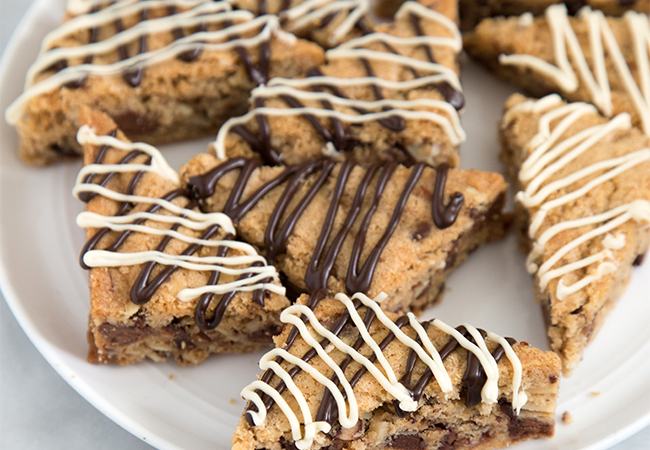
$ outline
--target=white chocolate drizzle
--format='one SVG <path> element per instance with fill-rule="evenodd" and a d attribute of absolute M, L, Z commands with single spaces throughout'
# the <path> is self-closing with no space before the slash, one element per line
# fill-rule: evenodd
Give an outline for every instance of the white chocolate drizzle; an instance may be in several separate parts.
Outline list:
<path fill-rule="evenodd" d="M 210 51 L 229 51 L 239 47 L 249 49 L 258 46 L 276 36 L 287 45 L 292 45 L 296 38 L 281 30 L 278 16 L 268 15 L 255 18 L 252 13 L 242 10 L 232 10 L 231 4 L 226 1 L 153 0 L 149 1 L 126 0 L 117 2 L 95 12 L 79 15 L 64 23 L 45 37 L 42 50 L 28 71 L 24 92 L 7 108 L 5 115 L 7 122 L 14 125 L 18 122 L 27 103 L 35 97 L 55 90 L 85 77 L 108 77 L 120 75 L 127 71 L 149 67 L 174 58 L 186 52 L 198 49 Z M 78 32 L 108 25 L 149 8 L 173 7 L 190 9 L 166 16 L 143 21 L 104 40 L 72 47 L 50 48 L 54 41 Z M 83 62 L 89 58 L 117 51 L 120 47 L 153 33 L 170 33 L 175 29 L 193 28 L 200 24 L 222 24 L 224 28 L 213 31 L 199 31 L 181 37 L 158 49 L 136 53 L 123 60 L 105 64 Z M 49 76 L 38 80 L 40 74 L 57 61 L 83 61 L 82 64 L 70 65 Z M 107 3 L 103 2 L 78 1 L 69 3 L 68 9 L 76 11 Z"/>
<path fill-rule="evenodd" d="M 234 236 L 236 232 L 231 219 L 223 213 L 204 213 L 178 206 L 170 201 L 163 199 L 120 193 L 94 183 L 84 182 L 89 174 L 152 172 L 161 177 L 171 181 L 180 188 L 180 177 L 169 166 L 156 148 L 143 143 L 128 143 L 111 136 L 97 136 L 89 126 L 83 126 L 78 133 L 78 143 L 112 147 L 126 151 L 139 151 L 151 157 L 151 164 L 88 164 L 80 171 L 72 193 L 76 197 L 85 192 L 91 192 L 119 202 L 150 204 L 156 204 L 173 215 L 158 214 L 141 211 L 117 216 L 106 216 L 86 211 L 77 215 L 77 224 L 84 228 L 105 228 L 119 232 L 128 230 L 153 236 L 168 236 L 186 243 L 210 247 L 226 247 L 244 253 L 237 256 L 211 256 L 175 255 L 155 250 L 137 252 L 133 253 L 90 249 L 82 258 L 87 267 L 113 267 L 138 265 L 153 261 L 160 265 L 176 266 L 195 271 L 215 271 L 234 276 L 252 274 L 248 278 L 241 277 L 234 281 L 195 288 L 185 288 L 176 295 L 182 301 L 190 301 L 206 293 L 223 294 L 235 291 L 250 291 L 265 289 L 281 295 L 285 295 L 285 287 L 263 281 L 270 279 L 279 280 L 276 269 L 272 266 L 248 244 L 232 240 L 215 240 L 196 238 L 169 228 L 159 228 L 146 224 L 152 222 L 163 224 L 178 224 L 192 230 L 204 230 L 215 225 Z M 141 224 L 134 223 L 139 219 L 147 219 Z"/>
<path fill-rule="evenodd" d="M 347 14 L 345 18 L 332 30 L 327 38 L 327 44 L 334 46 L 338 44 L 349 35 L 354 27 L 370 10 L 370 0 L 307 0 L 285 11 L 279 13 L 279 17 L 288 19 L 288 23 L 285 28 L 291 32 L 298 33 L 304 31 L 323 19 L 332 14 Z"/>
<path fill-rule="evenodd" d="M 276 13 L 281 20 L 286 21 L 285 28 L 292 33 L 298 33 L 306 31 L 315 24 L 332 14 L 345 16 L 340 22 L 330 33 L 327 39 L 328 45 L 335 46 L 348 36 L 358 21 L 368 14 L 370 7 L 370 0 L 305 0 L 286 10 Z M 66 10 L 72 14 L 86 14 L 92 11 L 94 7 L 108 5 L 113 0 L 69 0 Z M 189 8 L 201 4 L 210 3 L 214 0 L 168 0 L 176 6 L 184 8 Z M 141 0 L 121 0 L 103 8 L 108 9 L 124 8 L 142 3 L 148 3 Z M 238 0 L 227 0 L 237 8 Z M 156 2 L 149 0 L 150 4 Z"/>
<path fill-rule="evenodd" d="M 593 106 L 585 103 L 564 104 L 558 96 L 554 94 L 537 101 L 525 101 L 511 108 L 505 115 L 503 126 L 507 126 L 519 110 L 541 114 L 538 124 L 538 132 L 528 144 L 531 153 L 522 165 L 519 176 L 522 183 L 529 183 L 516 196 L 516 200 L 527 208 L 537 208 L 531 217 L 528 233 L 533 242 L 531 251 L 527 259 L 527 270 L 536 275 L 542 289 L 546 289 L 551 280 L 559 278 L 556 295 L 559 300 L 564 300 L 567 296 L 577 292 L 606 275 L 614 272 L 619 267 L 612 250 L 621 250 L 626 244 L 625 234 L 612 235 L 613 231 L 630 220 L 650 223 L 650 200 L 638 199 L 601 213 L 557 223 L 539 233 L 547 215 L 552 209 L 566 205 L 586 195 L 594 188 L 650 160 L 650 148 L 643 148 L 618 157 L 598 161 L 584 167 L 580 167 L 563 177 L 547 183 L 556 173 L 614 132 L 631 129 L 630 116 L 625 112 L 604 123 L 586 128 L 570 136 L 565 136 L 568 129 L 582 118 L 597 113 Z M 547 244 L 556 236 L 564 231 L 578 229 L 586 226 L 591 228 L 563 246 L 541 264 L 539 262 L 544 255 Z M 567 254 L 584 244 L 599 238 L 604 249 L 574 262 L 556 267 Z M 593 264 L 598 264 L 593 274 L 588 275 L 568 286 L 560 279 L 567 274 L 587 267 Z M 590 179 L 586 183 L 550 200 L 550 196 L 584 179 Z M 551 122 L 556 123 L 551 130 Z"/>
<path fill-rule="evenodd" d="M 574 92 L 583 84 L 588 90 L 591 100 L 606 117 L 613 116 L 613 103 L 609 75 L 607 69 L 606 52 L 629 98 L 640 119 L 641 127 L 645 134 L 650 135 L 650 28 L 648 15 L 630 11 L 626 12 L 622 19 L 627 25 L 634 52 L 634 61 L 627 62 L 606 18 L 601 11 L 583 7 L 574 20 L 585 22 L 589 31 L 589 52 L 591 56 L 588 62 L 568 15 L 565 4 L 551 5 L 546 11 L 546 18 L 552 33 L 555 65 L 535 56 L 522 54 L 500 55 L 500 64 L 527 67 L 549 77 L 561 90 L 569 93 Z M 629 67 L 636 66 L 636 79 Z M 574 65 L 570 63 L 569 54 Z"/>
<path fill-rule="evenodd" d="M 269 369 L 283 381 L 296 402 L 301 414 L 302 420 L 277 390 L 262 380 L 255 381 L 242 390 L 241 397 L 255 405 L 257 411 L 250 409 L 246 410 L 255 425 L 263 425 L 267 415 L 267 409 L 260 395 L 265 394 L 271 397 L 288 419 L 296 447 L 301 450 L 310 448 L 318 432 L 328 433 L 332 427 L 327 421 L 315 421 L 312 416 L 309 403 L 286 369 L 278 363 L 277 357 L 298 367 L 331 393 L 338 410 L 339 421 L 343 429 L 357 426 L 359 415 L 358 405 L 352 386 L 339 366 L 329 355 L 331 346 L 358 362 L 386 391 L 398 401 L 401 409 L 405 411 L 416 411 L 420 403 L 412 398 L 409 390 L 398 380 L 392 367 L 381 349 L 369 332 L 353 301 L 357 301 L 374 312 L 375 316 L 394 336 L 397 340 L 415 352 L 418 356 L 431 370 L 443 393 L 450 393 L 453 389 L 453 385 L 439 354 L 425 330 L 412 313 L 408 314 L 409 324 L 417 334 L 418 340 L 411 338 L 384 313 L 379 304 L 388 296 L 384 292 L 372 300 L 360 292 L 350 298 L 344 294 L 337 294 L 335 298 L 344 305 L 354 326 L 358 329 L 360 337 L 369 348 L 376 359 L 374 363 L 323 326 L 309 307 L 304 305 L 294 305 L 284 310 L 280 321 L 294 325 L 303 339 L 335 374 L 331 379 L 311 365 L 283 348 L 274 349 L 262 357 L 259 365 L 262 370 Z M 431 324 L 453 337 L 459 344 L 477 357 L 488 377 L 482 392 L 483 402 L 490 404 L 498 401 L 498 385 L 499 371 L 497 362 L 487 348 L 485 340 L 479 330 L 469 325 L 463 325 L 477 343 L 473 343 L 457 330 L 436 319 Z M 488 333 L 487 338 L 503 347 L 506 356 L 513 367 L 512 392 L 513 396 L 512 406 L 518 412 L 527 401 L 527 395 L 521 390 L 522 372 L 521 362 L 506 339 L 493 333 Z M 319 343 L 324 338 L 331 344 L 325 348 Z M 341 390 L 334 381 L 338 382 L 347 396 L 342 395 Z"/>
<path fill-rule="evenodd" d="M 460 82 L 455 71 L 444 65 L 390 52 L 364 48 L 369 44 L 380 42 L 400 47 L 428 46 L 429 48 L 439 46 L 459 51 L 462 47 L 462 40 L 457 27 L 452 20 L 413 1 L 405 2 L 395 16 L 399 19 L 412 15 L 419 19 L 433 21 L 448 30 L 449 36 L 418 36 L 404 37 L 376 32 L 344 42 L 336 48 L 326 52 L 327 60 L 365 60 L 369 62 L 383 62 L 400 65 L 419 72 L 419 76 L 411 79 L 398 81 L 382 79 L 381 75 L 352 78 L 342 78 L 334 76 L 316 76 L 299 79 L 276 78 L 269 80 L 266 86 L 260 86 L 252 91 L 252 101 L 285 95 L 296 99 L 313 102 L 319 106 L 299 107 L 255 107 L 245 115 L 228 120 L 219 131 L 212 145 L 218 159 L 227 159 L 226 141 L 234 126 L 244 125 L 256 117 L 289 116 L 311 116 L 336 119 L 343 122 L 362 123 L 397 117 L 413 120 L 423 120 L 433 122 L 440 126 L 452 145 L 458 145 L 465 141 L 466 135 L 461 125 L 458 111 L 449 102 L 430 99 L 395 100 L 382 98 L 372 101 L 344 98 L 329 92 L 313 92 L 320 86 L 332 86 L 338 88 L 362 86 L 373 86 L 403 93 L 434 84 L 447 83 L 458 92 L 462 92 Z M 337 149 L 333 142 L 325 142 L 323 153 L 333 155 L 342 149 Z M 321 105 L 329 103 L 340 109 L 327 109 Z"/>

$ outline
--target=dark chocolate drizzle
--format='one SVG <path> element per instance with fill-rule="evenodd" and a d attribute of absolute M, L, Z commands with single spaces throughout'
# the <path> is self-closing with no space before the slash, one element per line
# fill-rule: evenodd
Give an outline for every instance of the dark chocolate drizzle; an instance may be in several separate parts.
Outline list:
<path fill-rule="evenodd" d="M 462 193 L 456 192 L 452 195 L 448 204 L 444 206 L 444 188 L 446 181 L 449 168 L 448 164 L 442 164 L 437 167 L 437 172 L 436 183 L 432 205 L 433 216 L 434 222 L 439 229 L 445 229 L 454 224 L 464 203 L 464 197 Z"/>
<path fill-rule="evenodd" d="M 361 211 L 362 205 L 373 179 L 377 178 L 375 190 L 369 202 L 370 206 L 362 219 L 354 241 L 346 282 L 346 289 L 349 293 L 368 292 L 380 257 L 398 225 L 410 194 L 421 177 L 426 165 L 420 162 L 414 165 L 381 237 L 364 263 L 359 262 L 372 218 L 382 199 L 384 190 L 398 166 L 393 162 L 370 166 L 356 190 L 354 200 L 338 232 L 325 253 L 326 246 L 329 241 L 341 199 L 352 171 L 357 164 L 352 161 L 345 161 L 340 167 L 333 192 L 330 198 L 328 211 L 304 280 L 311 292 L 326 288 L 328 279 L 343 242 L 350 232 Z M 242 200 L 243 192 L 254 170 L 261 166 L 259 159 L 234 158 L 221 164 L 204 174 L 190 178 L 188 184 L 195 198 L 200 202 L 214 195 L 218 181 L 228 173 L 238 170 L 239 174 L 223 211 L 236 224 L 270 191 L 283 185 L 282 192 L 275 206 L 265 230 L 264 244 L 267 261 L 271 264 L 284 250 L 291 233 L 320 188 L 325 184 L 336 164 L 332 160 L 324 159 L 288 166 L 277 176 L 264 184 L 246 200 Z M 433 220 L 440 229 L 451 226 L 456 220 L 462 205 L 463 195 L 455 192 L 450 203 L 446 207 L 443 202 L 447 171 L 447 166 L 437 173 L 432 202 Z M 309 177 L 312 183 L 292 210 L 288 211 L 289 204 Z M 286 216 L 282 226 L 279 221 Z"/>

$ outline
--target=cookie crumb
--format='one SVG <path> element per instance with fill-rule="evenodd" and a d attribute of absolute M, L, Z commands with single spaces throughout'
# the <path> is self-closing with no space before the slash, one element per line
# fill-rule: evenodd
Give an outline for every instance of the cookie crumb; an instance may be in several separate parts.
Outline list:
<path fill-rule="evenodd" d="M 174 375 L 171 375 L 171 373 L 168 377 L 169 380 L 173 380 L 174 379 Z"/>
<path fill-rule="evenodd" d="M 565 411 L 562 416 L 562 419 L 563 423 L 567 424 L 571 424 L 573 421 L 573 416 L 567 411 Z"/>
<path fill-rule="evenodd" d="M 595 397 L 599 396 L 601 393 L 598 391 L 593 391 L 595 392 L 592 392 L 589 394 Z"/>
<path fill-rule="evenodd" d="M 229 402 L 231 405 L 235 405 L 236 404 L 236 400 L 233 398 L 231 398 Z"/>

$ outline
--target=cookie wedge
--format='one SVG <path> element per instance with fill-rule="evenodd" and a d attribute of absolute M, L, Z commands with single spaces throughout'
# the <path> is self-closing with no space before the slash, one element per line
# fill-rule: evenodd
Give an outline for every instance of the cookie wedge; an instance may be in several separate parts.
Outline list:
<path fill-rule="evenodd" d="M 80 173 L 73 193 L 86 204 L 86 211 L 78 216 L 77 223 L 86 229 L 88 239 L 81 252 L 80 263 L 89 273 L 90 306 L 89 337 L 91 362 L 128 364 L 148 358 L 157 361 L 172 358 L 181 365 L 200 363 L 211 353 L 238 353 L 259 350 L 271 344 L 271 338 L 281 330 L 279 314 L 289 303 L 275 271 L 251 246 L 235 240 L 235 231 L 229 218 L 222 214 L 203 214 L 180 183 L 180 179 L 156 149 L 148 145 L 130 143 L 107 116 L 86 109 L 80 114 L 84 125 L 77 136 L 84 149 L 85 166 Z"/>
<path fill-rule="evenodd" d="M 630 113 L 634 124 L 650 136 L 650 56 L 648 44 L 650 37 L 650 22 L 647 14 L 630 11 L 619 18 L 605 16 L 602 12 L 584 8 L 574 17 L 568 16 L 566 6 L 561 4 L 549 7 L 543 16 L 535 18 L 530 15 L 515 17 L 486 19 L 472 32 L 466 34 L 464 38 L 465 48 L 471 56 L 487 65 L 499 76 L 521 87 L 530 95 L 538 97 L 553 93 L 560 93 L 567 101 L 579 101 L 591 103 L 597 106 L 603 115 L 612 117 L 622 112 Z"/>
<path fill-rule="evenodd" d="M 534 277 L 535 296 L 541 305 L 545 316 L 550 347 L 562 357 L 564 375 L 570 375 L 578 365 L 587 344 L 593 340 L 608 314 L 623 294 L 635 266 L 641 263 L 650 243 L 650 139 L 631 125 L 630 115 L 623 113 L 611 119 L 600 116 L 593 105 L 582 103 L 565 103 L 555 94 L 537 101 L 516 94 L 508 100 L 501 125 L 502 159 L 518 186 L 516 212 L 523 248 L 529 252 L 527 268 Z"/>
<path fill-rule="evenodd" d="M 351 297 L 341 294 L 329 299 L 322 290 L 310 298 L 304 297 L 281 314 L 286 327 L 276 342 L 276 348 L 261 358 L 260 365 L 265 374 L 242 390 L 242 395 L 249 403 L 232 438 L 232 449 L 237 450 L 325 449 L 330 448 L 366 450 L 391 448 L 410 449 L 498 449 L 524 440 L 553 436 L 555 407 L 559 386 L 560 362 L 554 352 L 543 352 L 526 344 L 466 325 L 454 329 L 438 319 L 421 323 L 411 314 L 403 316 L 384 312 L 380 306 L 386 299 L 385 293 L 372 300 L 361 293 Z"/>
<path fill-rule="evenodd" d="M 250 157 L 257 152 L 268 165 L 295 164 L 319 158 L 325 155 L 338 160 L 352 158 L 363 164 L 393 160 L 407 164 L 421 161 L 434 165 L 445 163 L 455 167 L 459 165 L 458 147 L 465 139 L 458 112 L 464 107 L 464 98 L 458 77 L 459 69 L 457 58 L 462 48 L 462 41 L 456 23 L 443 14 L 415 1 L 410 1 L 403 4 L 392 23 L 377 26 L 372 33 L 350 40 L 325 53 L 326 64 L 309 70 L 306 77 L 297 79 L 275 78 L 252 92 L 249 112 L 243 116 L 231 119 L 221 128 L 213 145 L 215 153 L 222 159 L 240 156 Z"/>
<path fill-rule="evenodd" d="M 153 4 L 146 2 L 70 2 L 68 14 L 62 24 L 45 37 L 39 55 L 27 73 L 25 90 L 6 111 L 6 120 L 16 127 L 20 138 L 19 156 L 27 163 L 40 165 L 80 156 L 81 148 L 75 138 L 79 123 L 79 110 L 84 105 L 108 114 L 131 140 L 143 141 L 156 145 L 214 134 L 227 118 L 246 112 L 246 101 L 252 88 L 277 76 L 294 77 L 305 73 L 307 69 L 323 62 L 323 50 L 316 44 L 301 40 L 282 30 L 277 15 L 256 17 L 250 11 L 234 10 L 230 2 L 164 0 Z"/>

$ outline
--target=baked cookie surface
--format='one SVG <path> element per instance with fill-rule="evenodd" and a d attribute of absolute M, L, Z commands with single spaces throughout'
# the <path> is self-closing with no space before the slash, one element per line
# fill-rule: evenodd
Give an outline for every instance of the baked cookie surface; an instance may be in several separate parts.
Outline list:
<path fill-rule="evenodd" d="M 264 167 L 259 159 L 234 158 L 222 162 L 209 153 L 195 157 L 181 169 L 183 179 L 205 212 L 223 212 L 231 217 L 241 237 L 259 249 L 286 277 L 285 284 L 298 292 L 311 292 L 326 288 L 333 292 L 363 293 L 374 295 L 384 292 L 392 296 L 383 305 L 388 311 L 420 310 L 437 300 L 451 271 L 466 259 L 469 253 L 480 245 L 503 237 L 506 221 L 502 213 L 507 185 L 500 174 L 471 170 L 462 171 L 441 166 L 436 169 L 420 163 L 408 168 L 393 162 L 363 167 L 350 160 L 340 163 L 327 158 L 288 166 Z"/>
<path fill-rule="evenodd" d="M 460 34 L 454 20 L 413 0 L 403 4 L 392 23 L 379 25 L 366 35 L 345 42 L 325 53 L 326 64 L 310 69 L 306 77 L 297 79 L 275 78 L 252 92 L 249 113 L 225 122 L 213 145 L 218 158 L 260 154 L 266 164 L 294 164 L 327 156 L 340 160 L 352 158 L 363 164 L 394 160 L 407 164 L 421 161 L 434 165 L 446 163 L 456 168 L 459 164 L 458 147 L 466 138 L 458 113 L 465 104 L 459 80 L 458 54 L 463 49 Z"/>
<path fill-rule="evenodd" d="M 527 268 L 535 277 L 534 291 L 546 317 L 550 347 L 562 357 L 564 374 L 569 375 L 581 361 L 584 348 L 596 335 L 607 316 L 623 293 L 631 275 L 633 266 L 640 264 L 650 242 L 650 139 L 631 125 L 630 115 L 623 113 L 609 120 L 599 115 L 595 107 L 584 103 L 564 103 L 556 94 L 537 101 L 514 95 L 507 103 L 500 131 L 503 148 L 501 156 L 509 173 L 518 184 L 516 215 L 521 229 L 522 245 L 529 253 Z"/>

